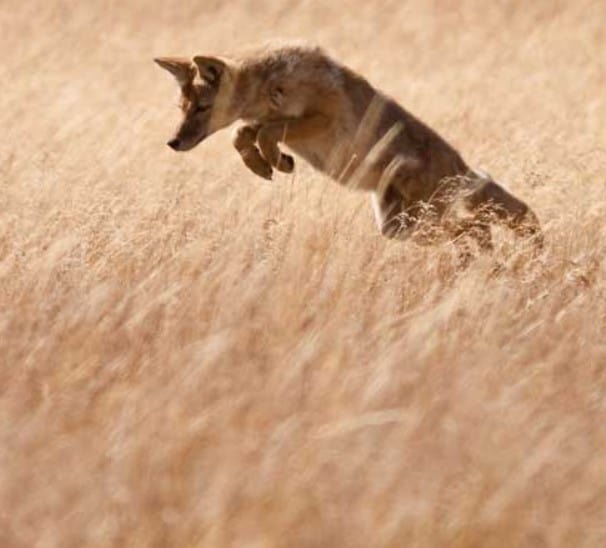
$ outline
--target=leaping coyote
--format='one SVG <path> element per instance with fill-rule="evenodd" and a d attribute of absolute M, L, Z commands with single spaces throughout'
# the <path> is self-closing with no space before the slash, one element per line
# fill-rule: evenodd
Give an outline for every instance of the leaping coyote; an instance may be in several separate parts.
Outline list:
<path fill-rule="evenodd" d="M 413 233 L 428 211 L 449 237 L 456 238 L 465 234 L 471 235 L 483 249 L 491 249 L 490 222 L 497 220 L 505 223 L 519 235 L 531 236 L 540 247 L 542 236 L 537 217 L 526 204 L 508 192 L 488 176 L 469 168 L 457 151 L 434 131 L 352 70 L 334 60 L 319 47 L 291 43 L 261 48 L 247 55 L 228 57 L 196 56 L 192 59 L 169 57 L 155 58 L 156 62 L 175 77 L 181 89 L 182 123 L 168 145 L 176 151 L 190 150 L 211 134 L 239 120 L 244 122 L 234 130 L 233 143 L 248 168 L 261 177 L 271 179 L 274 169 L 288 174 L 294 170 L 294 158 L 279 149 L 280 143 L 341 184 L 370 192 L 378 228 L 384 236 L 402 239 Z"/>

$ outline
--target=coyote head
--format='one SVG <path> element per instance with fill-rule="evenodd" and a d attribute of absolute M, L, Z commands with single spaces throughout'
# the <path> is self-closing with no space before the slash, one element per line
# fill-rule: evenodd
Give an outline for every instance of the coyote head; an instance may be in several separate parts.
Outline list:
<path fill-rule="evenodd" d="M 226 61 L 213 57 L 195 56 L 192 61 L 182 58 L 167 57 L 153 59 L 158 65 L 171 73 L 175 78 L 181 89 L 180 107 L 184 115 L 175 135 L 167 144 L 176 151 L 186 151 L 193 148 L 212 133 L 228 125 L 236 119 L 230 115 L 229 109 L 231 90 L 233 79 L 233 71 Z"/>

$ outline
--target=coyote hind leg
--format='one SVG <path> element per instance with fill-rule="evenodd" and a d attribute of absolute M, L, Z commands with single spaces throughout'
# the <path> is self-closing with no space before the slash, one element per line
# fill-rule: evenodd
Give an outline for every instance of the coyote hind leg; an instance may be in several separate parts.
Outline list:
<path fill-rule="evenodd" d="M 464 219 L 459 221 L 455 224 L 447 227 L 449 233 L 455 242 L 460 244 L 462 248 L 467 245 L 465 241 L 469 239 L 474 241 L 481 252 L 491 252 L 493 249 L 491 230 L 489 224 L 477 219 L 472 218 L 470 219 Z"/>
<path fill-rule="evenodd" d="M 382 235 L 388 238 L 404 240 L 408 237 L 413 223 L 407 221 L 409 220 L 404 210 L 404 206 L 402 197 L 397 190 L 388 185 L 384 192 L 373 192 L 371 195 L 371 201 L 377 225 Z"/>
<path fill-rule="evenodd" d="M 539 249 L 543 247 L 543 236 L 538 219 L 533 211 L 522 201 L 515 197 L 494 181 L 487 179 L 482 181 L 465 199 L 465 205 L 474 215 L 479 223 L 488 223 L 495 217 L 506 224 L 518 237 L 531 238 Z"/>

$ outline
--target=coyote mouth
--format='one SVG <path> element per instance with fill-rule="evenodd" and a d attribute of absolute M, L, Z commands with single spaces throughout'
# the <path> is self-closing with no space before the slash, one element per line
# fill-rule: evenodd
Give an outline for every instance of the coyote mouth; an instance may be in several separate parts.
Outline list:
<path fill-rule="evenodd" d="M 204 134 L 198 138 L 192 146 L 191 148 L 195 147 L 196 146 L 202 142 L 204 140 L 205 140 L 208 135 L 206 134 Z"/>
<path fill-rule="evenodd" d="M 193 142 L 185 147 L 184 149 L 183 147 L 183 151 L 188 151 L 194 148 L 204 140 L 207 136 L 207 134 L 203 134 Z"/>
<path fill-rule="evenodd" d="M 194 141 L 190 143 L 186 143 L 180 142 L 177 147 L 173 147 L 175 151 L 180 152 L 184 152 L 188 151 L 192 149 L 202 142 L 207 136 L 207 134 L 204 134 L 198 138 Z"/>

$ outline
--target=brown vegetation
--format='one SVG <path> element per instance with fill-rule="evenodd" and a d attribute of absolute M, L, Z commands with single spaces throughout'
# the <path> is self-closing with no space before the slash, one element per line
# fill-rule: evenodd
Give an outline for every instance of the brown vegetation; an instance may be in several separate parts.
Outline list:
<path fill-rule="evenodd" d="M 0 2 L 3 92 L 0 97 L 3 138 L 0 148 L 0 546 L 604 546 L 606 542 L 606 175 L 606 7 L 601 1 L 397 1 L 83 2 Z M 457 275 L 451 246 L 423 247 L 384 240 L 375 229 L 367 196 L 342 189 L 298 162 L 296 173 L 265 183 L 246 170 L 223 131 L 187 154 L 176 154 L 164 145 L 179 115 L 167 102 L 175 87 L 152 62 L 153 56 L 225 52 L 275 36 L 316 40 L 442 133 L 472 163 L 504 181 L 537 211 L 546 232 L 545 251 L 529 261 L 505 232 L 497 240 L 496 258 L 504 267 L 494 276 L 494 256 L 479 259 Z"/>

